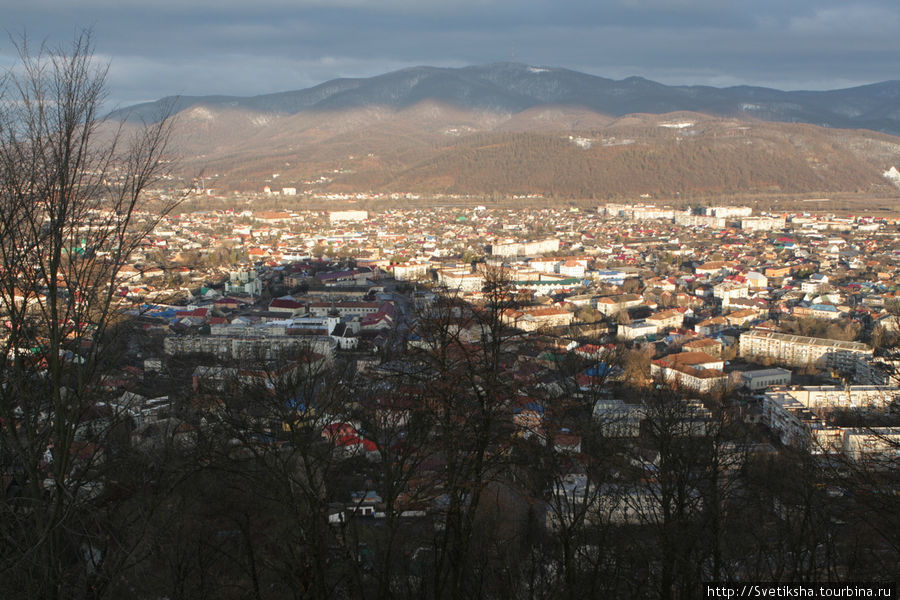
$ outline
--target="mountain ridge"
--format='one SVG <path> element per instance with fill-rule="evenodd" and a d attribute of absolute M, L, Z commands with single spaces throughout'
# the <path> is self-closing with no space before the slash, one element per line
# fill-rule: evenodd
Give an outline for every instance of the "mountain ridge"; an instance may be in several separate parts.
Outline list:
<path fill-rule="evenodd" d="M 900 81 L 825 92 L 788 92 L 748 86 L 721 89 L 704 86 L 668 86 L 636 76 L 617 81 L 564 69 L 502 63 L 459 68 L 413 67 L 369 78 L 332 80 L 303 90 L 243 98 L 228 96 L 173 97 L 112 113 L 111 130 L 127 115 L 126 128 L 156 118 L 168 108 L 179 121 L 171 141 L 180 176 L 189 180 L 203 172 L 205 185 L 221 190 L 261 191 L 264 186 L 294 188 L 300 194 L 358 193 L 547 194 L 559 197 L 683 197 L 723 193 L 856 193 L 898 197 L 900 185 L 882 175 L 900 164 L 900 138 L 861 127 L 874 124 L 900 128 Z"/>
<path fill-rule="evenodd" d="M 637 76 L 616 80 L 558 67 L 538 67 L 516 63 L 494 63 L 460 68 L 420 66 L 407 68 L 366 78 L 338 78 L 304 89 L 251 96 L 173 96 L 116 110 L 108 116 L 115 120 L 134 118 L 151 122 L 167 112 L 177 113 L 197 105 L 238 108 L 289 115 L 307 111 L 343 110 L 375 105 L 399 110 L 427 100 L 437 100 L 471 110 L 517 113 L 543 105 L 581 106 L 614 117 L 635 113 L 661 114 L 682 111 L 700 112 L 725 117 L 748 116 L 774 122 L 800 122 L 835 128 L 866 129 L 896 135 L 900 134 L 900 79 L 835 90 L 817 91 L 785 91 L 769 88 L 743 85 L 720 88 L 709 86 L 670 86 Z"/>

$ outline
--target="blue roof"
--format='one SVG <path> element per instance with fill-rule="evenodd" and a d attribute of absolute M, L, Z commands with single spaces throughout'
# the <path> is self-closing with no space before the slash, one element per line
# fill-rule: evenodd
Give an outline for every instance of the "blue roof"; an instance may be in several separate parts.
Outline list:
<path fill-rule="evenodd" d="M 514 414 L 518 414 L 525 410 L 529 410 L 537 413 L 543 416 L 544 410 L 543 405 L 537 402 L 530 402 L 523 405 L 518 406 L 513 409 Z"/>
<path fill-rule="evenodd" d="M 588 376 L 593 377 L 603 377 L 609 375 L 613 371 L 613 367 L 608 364 L 604 362 L 599 363 L 586 369 L 583 373 Z"/>
<path fill-rule="evenodd" d="M 814 310 L 832 312 L 839 312 L 835 306 L 827 304 L 813 304 L 809 307 Z"/>

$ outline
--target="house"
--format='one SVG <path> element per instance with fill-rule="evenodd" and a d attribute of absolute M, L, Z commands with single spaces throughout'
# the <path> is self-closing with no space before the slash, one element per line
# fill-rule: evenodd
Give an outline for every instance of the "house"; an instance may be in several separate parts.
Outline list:
<path fill-rule="evenodd" d="M 820 273 L 814 273 L 809 278 L 809 279 L 801 283 L 801 291 L 807 294 L 819 294 L 829 282 L 828 276 Z"/>
<path fill-rule="evenodd" d="M 660 330 L 672 328 L 680 328 L 683 324 L 685 314 L 685 310 L 673 309 L 659 311 L 644 319 L 648 324 L 655 325 Z"/>
<path fill-rule="evenodd" d="M 764 270 L 764 275 L 768 278 L 783 278 L 789 276 L 791 272 L 791 266 L 786 266 L 776 267 L 766 267 Z"/>
<path fill-rule="evenodd" d="M 710 336 L 729 328 L 731 326 L 729 323 L 727 317 L 722 316 L 707 319 L 695 325 L 694 329 L 699 335 L 706 336 Z"/>
<path fill-rule="evenodd" d="M 768 287 L 768 278 L 761 273 L 754 271 L 750 271 L 744 275 L 744 277 L 748 283 L 751 289 L 760 289 Z"/>
<path fill-rule="evenodd" d="M 732 312 L 728 314 L 724 317 L 729 325 L 735 327 L 739 327 L 750 323 L 758 318 L 758 312 L 751 309 L 745 309 Z"/>
<path fill-rule="evenodd" d="M 450 290 L 457 290 L 463 292 L 479 292 L 483 290 L 485 283 L 484 277 L 479 273 L 474 273 L 465 269 L 442 269 L 438 271 L 438 283 Z"/>
<path fill-rule="evenodd" d="M 535 308 L 526 308 L 518 311 L 509 309 L 504 311 L 502 317 L 508 324 L 524 331 L 535 331 L 539 329 L 569 325 L 574 317 L 574 313 L 568 311 L 562 308 L 554 307 L 539 307 Z"/>
<path fill-rule="evenodd" d="M 521 437 L 528 438 L 537 435 L 542 435 L 543 429 L 544 406 L 537 398 L 527 397 L 519 397 L 514 400 L 512 409 L 513 413 L 512 421 Z"/>
<path fill-rule="evenodd" d="M 745 298 L 749 297 L 749 285 L 745 282 L 740 282 L 732 280 L 727 280 L 718 284 L 713 287 L 713 297 L 722 301 L 723 305 L 727 305 L 731 300 L 739 298 Z"/>
<path fill-rule="evenodd" d="M 360 435 L 357 429 L 352 424 L 345 422 L 336 422 L 325 426 L 322 430 L 321 435 L 322 439 L 331 443 L 334 447 L 336 451 L 346 457 L 360 455 L 377 455 L 378 448 L 376 444 Z"/>
<path fill-rule="evenodd" d="M 586 269 L 585 265 L 582 262 L 570 259 L 559 265 L 559 273 L 567 277 L 577 277 L 579 278 L 584 277 Z"/>
<path fill-rule="evenodd" d="M 622 294 L 622 295 L 603 297 L 597 299 L 597 310 L 606 316 L 610 316 L 615 315 L 625 310 L 641 305 L 643 301 L 642 295 L 632 294 Z"/>
<path fill-rule="evenodd" d="M 664 358 L 651 361 L 651 376 L 660 377 L 665 381 L 702 393 L 706 393 L 726 387 L 728 377 L 723 373 L 724 364 L 722 360 L 702 352 L 684 352 L 665 356 Z"/>
<path fill-rule="evenodd" d="M 639 321 L 631 323 L 618 323 L 617 337 L 626 340 L 633 340 L 639 338 L 656 334 L 660 330 L 658 326 L 648 321 Z"/>
<path fill-rule="evenodd" d="M 715 276 L 732 272 L 733 270 L 728 263 L 720 261 L 713 261 L 701 264 L 695 267 L 694 271 L 696 275 Z"/>
<path fill-rule="evenodd" d="M 269 303 L 268 311 L 288 313 L 293 316 L 302 316 L 306 311 L 306 307 L 303 303 L 296 301 L 293 297 L 287 296 L 286 297 L 276 298 Z"/>
<path fill-rule="evenodd" d="M 683 344 L 681 348 L 685 351 L 696 352 L 696 351 L 703 352 L 714 357 L 720 358 L 722 353 L 722 342 L 718 340 L 710 338 L 699 338 L 701 339 L 692 340 Z"/>

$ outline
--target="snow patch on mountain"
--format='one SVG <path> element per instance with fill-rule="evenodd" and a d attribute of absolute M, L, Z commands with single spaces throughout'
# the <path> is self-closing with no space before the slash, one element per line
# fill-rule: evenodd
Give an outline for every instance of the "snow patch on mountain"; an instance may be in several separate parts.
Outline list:
<path fill-rule="evenodd" d="M 215 117 L 213 113 L 208 109 L 202 106 L 198 106 L 191 109 L 187 114 L 188 117 L 201 120 L 213 120 Z"/>
<path fill-rule="evenodd" d="M 900 187 L 900 171 L 895 167 L 897 166 L 892 166 L 891 168 L 883 173 L 883 176 L 889 180 L 897 186 Z"/>
<path fill-rule="evenodd" d="M 679 122 L 667 122 L 659 123 L 660 127 L 675 129 L 684 129 L 695 125 L 695 121 L 683 121 Z"/>

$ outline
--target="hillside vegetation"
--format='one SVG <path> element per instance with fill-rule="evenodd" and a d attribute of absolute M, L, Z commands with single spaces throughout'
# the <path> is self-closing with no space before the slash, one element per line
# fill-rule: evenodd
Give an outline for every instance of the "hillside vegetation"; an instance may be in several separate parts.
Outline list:
<path fill-rule="evenodd" d="M 208 185 L 220 190 L 260 191 L 264 185 L 322 192 L 404 192 L 474 194 L 539 194 L 581 198 L 650 195 L 661 197 L 746 192 L 775 193 L 860 193 L 893 196 L 899 190 L 881 175 L 892 165 L 900 165 L 900 138 L 863 130 L 837 130 L 808 125 L 719 118 L 696 113 L 636 114 L 615 119 L 584 109 L 546 107 L 513 114 L 467 110 L 434 102 L 425 102 L 401 110 L 373 107 L 278 116 L 232 108 L 190 108 L 179 114 L 180 130 L 175 142 L 183 158 L 183 175 L 203 173 Z"/>

